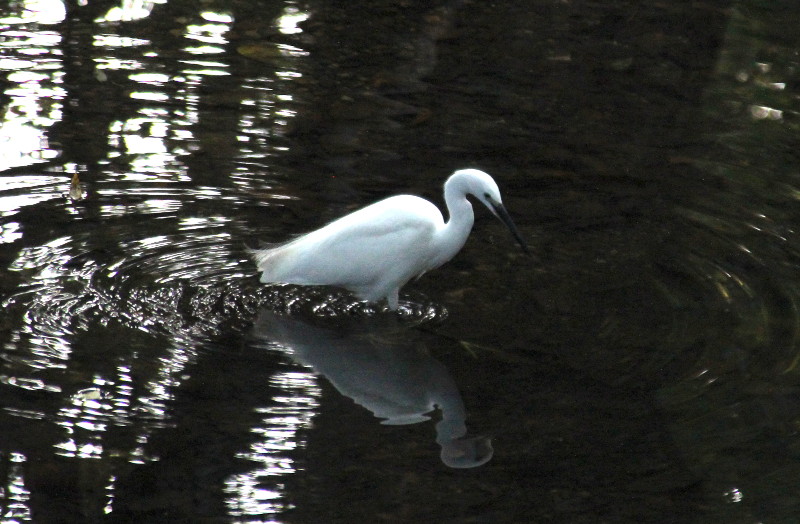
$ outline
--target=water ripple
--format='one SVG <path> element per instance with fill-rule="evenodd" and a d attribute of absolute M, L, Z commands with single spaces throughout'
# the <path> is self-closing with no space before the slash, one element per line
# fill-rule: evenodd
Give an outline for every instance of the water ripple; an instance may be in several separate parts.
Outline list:
<path fill-rule="evenodd" d="M 771 375 L 794 372 L 800 351 L 797 340 L 800 328 L 800 289 L 795 285 L 798 259 L 793 253 L 797 242 L 794 233 L 765 217 L 740 212 L 739 216 L 711 216 L 707 214 L 682 210 L 681 214 L 688 219 L 684 236 L 673 245 L 673 256 L 659 264 L 662 296 L 672 304 L 681 307 L 693 301 L 693 310 L 703 316 L 690 320 L 695 324 L 705 321 L 705 351 L 700 360 L 702 369 L 707 361 L 718 373 L 746 369 L 751 372 Z"/>
<path fill-rule="evenodd" d="M 200 234 L 193 232 L 155 236 L 122 242 L 112 250 L 91 249 L 87 239 L 62 237 L 40 247 L 23 250 L 11 266 L 12 271 L 26 273 L 33 283 L 3 300 L 4 307 L 25 308 L 23 333 L 38 347 L 34 360 L 40 361 L 33 367 L 52 367 L 67 359 L 70 351 L 67 338 L 79 331 L 86 331 L 92 322 L 118 321 L 134 329 L 178 337 L 207 339 L 230 328 L 241 329 L 250 322 L 258 308 L 265 304 L 288 314 L 309 314 L 320 317 L 369 316 L 382 313 L 383 307 L 355 300 L 349 293 L 329 288 L 305 288 L 294 286 L 264 286 L 257 282 L 254 265 L 244 253 L 244 248 L 229 233 L 213 231 Z M 441 320 L 446 317 L 446 310 L 420 296 L 401 303 L 399 317 L 404 323 L 417 324 Z"/>
<path fill-rule="evenodd" d="M 357 299 L 352 295 L 339 289 L 326 287 L 307 287 L 277 284 L 264 287 L 265 304 L 275 311 L 290 315 L 333 319 L 343 317 L 370 317 L 387 312 L 385 304 L 365 302 Z M 447 316 L 447 310 L 443 306 L 433 303 L 420 295 L 405 295 L 406 300 L 401 300 L 397 313 L 389 313 L 397 316 L 403 324 L 414 325 L 443 321 Z"/>

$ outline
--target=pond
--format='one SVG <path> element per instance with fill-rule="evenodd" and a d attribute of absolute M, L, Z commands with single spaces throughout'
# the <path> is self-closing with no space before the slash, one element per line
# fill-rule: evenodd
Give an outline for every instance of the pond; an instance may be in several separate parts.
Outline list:
<path fill-rule="evenodd" d="M 754 0 L 647 2 L 417 0 L 365 2 L 178 0 L 146 2 L 15 0 L 0 8 L 0 394 L 0 522 L 698 522 L 713 523 L 794 522 L 800 514 L 800 151 L 800 39 L 796 27 L 800 4 Z M 398 313 L 365 303 L 340 288 L 261 284 L 247 247 L 282 242 L 386 196 L 410 192 L 443 206 L 441 185 L 451 172 L 468 166 L 491 173 L 533 256 L 525 256 L 503 225 L 479 204 L 471 237 L 455 259 L 402 288 Z"/>

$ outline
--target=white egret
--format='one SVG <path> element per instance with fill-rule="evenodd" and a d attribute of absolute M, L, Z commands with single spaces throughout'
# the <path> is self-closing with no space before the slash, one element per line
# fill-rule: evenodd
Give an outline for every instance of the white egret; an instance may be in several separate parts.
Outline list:
<path fill-rule="evenodd" d="M 307 285 L 330 285 L 346 288 L 363 300 L 374 302 L 385 298 L 391 310 L 397 310 L 399 289 L 411 279 L 440 266 L 452 258 L 464 245 L 474 222 L 473 208 L 466 197 L 471 194 L 503 221 L 526 253 L 528 248 L 503 205 L 497 183 L 486 173 L 476 169 L 463 169 L 452 174 L 444 184 L 444 196 L 449 216 L 447 223 L 438 208 L 426 199 L 410 195 L 393 196 L 351 213 L 320 228 L 279 246 L 251 251 L 261 273 L 261 282 Z"/>

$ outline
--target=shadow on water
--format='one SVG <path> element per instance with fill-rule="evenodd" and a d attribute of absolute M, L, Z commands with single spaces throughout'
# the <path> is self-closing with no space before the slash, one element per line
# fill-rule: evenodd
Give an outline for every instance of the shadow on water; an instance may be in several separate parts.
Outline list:
<path fill-rule="evenodd" d="M 628 2 L 354 2 L 333 6 L 312 1 L 116 3 L 11 2 L 0 9 L 0 395 L 0 522 L 202 521 L 241 522 L 602 522 L 793 522 L 800 513 L 798 445 L 800 354 L 798 76 L 797 4 L 751 0 L 640 4 Z M 533 262 L 519 255 L 500 226 L 479 209 L 473 235 L 455 260 L 404 289 L 400 315 L 387 315 L 337 290 L 260 285 L 244 245 L 284 240 L 386 195 L 410 191 L 440 202 L 440 184 L 454 168 L 484 168 L 498 180 L 508 208 L 536 255 Z"/>

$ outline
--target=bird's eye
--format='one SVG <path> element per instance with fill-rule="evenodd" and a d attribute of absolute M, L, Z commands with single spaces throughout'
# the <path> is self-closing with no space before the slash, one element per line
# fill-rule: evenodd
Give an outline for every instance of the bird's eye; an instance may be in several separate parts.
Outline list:
<path fill-rule="evenodd" d="M 489 193 L 487 192 L 484 193 L 484 198 L 487 200 L 492 200 L 492 199 Z"/>

